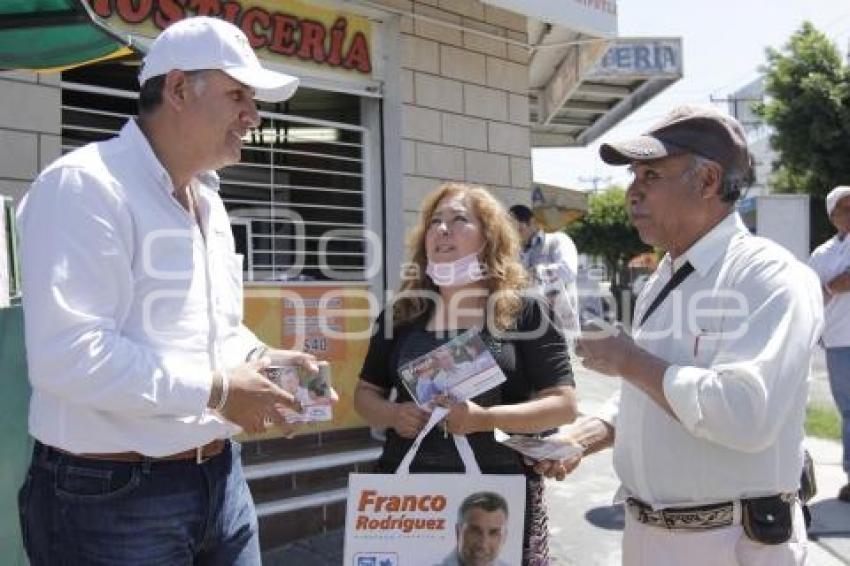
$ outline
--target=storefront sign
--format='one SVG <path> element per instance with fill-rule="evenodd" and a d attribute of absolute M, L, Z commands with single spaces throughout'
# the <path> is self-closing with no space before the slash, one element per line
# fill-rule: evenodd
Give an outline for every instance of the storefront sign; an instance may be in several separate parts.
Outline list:
<path fill-rule="evenodd" d="M 295 0 L 284 2 L 267 0 L 88 0 L 94 12 L 114 26 L 131 32 L 153 37 L 172 23 L 195 14 L 222 18 L 240 27 L 261 58 L 282 60 L 301 65 L 320 66 L 325 69 L 369 75 L 372 71 L 371 51 L 371 25 L 367 19 L 322 7 L 314 6 Z"/>
<path fill-rule="evenodd" d="M 608 77 L 625 75 L 638 77 L 681 76 L 682 70 L 682 53 L 681 40 L 674 38 L 636 38 L 632 39 L 618 39 L 608 50 L 601 60 L 590 74 L 594 77 Z"/>

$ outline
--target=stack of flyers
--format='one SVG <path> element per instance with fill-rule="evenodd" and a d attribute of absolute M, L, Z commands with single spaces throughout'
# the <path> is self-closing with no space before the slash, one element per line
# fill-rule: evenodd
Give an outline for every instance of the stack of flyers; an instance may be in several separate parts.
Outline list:
<path fill-rule="evenodd" d="M 304 423 L 330 421 L 333 417 L 331 397 L 331 386 L 330 365 L 325 361 L 319 361 L 319 373 L 312 373 L 300 366 L 269 366 L 264 370 L 264 374 L 277 385 L 292 394 L 295 399 L 300 402 L 303 408 L 303 413 L 299 413 L 290 409 L 285 409 L 283 413 L 287 423 Z"/>
<path fill-rule="evenodd" d="M 400 375 L 407 390 L 419 406 L 429 411 L 433 408 L 435 399 L 439 396 L 445 396 L 454 401 L 463 401 L 474 397 L 504 382 L 506 378 L 481 338 L 477 329 L 473 328 L 441 346 L 401 366 Z"/>
<path fill-rule="evenodd" d="M 542 438 L 519 435 L 510 435 L 498 429 L 494 429 L 494 436 L 496 441 L 524 455 L 533 460 L 566 460 L 583 453 L 582 449 L 570 444 L 559 442 L 549 438 Z"/>

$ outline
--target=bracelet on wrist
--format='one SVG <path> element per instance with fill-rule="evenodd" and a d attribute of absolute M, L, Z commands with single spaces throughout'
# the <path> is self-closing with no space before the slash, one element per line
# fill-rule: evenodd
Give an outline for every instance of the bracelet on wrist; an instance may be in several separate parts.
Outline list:
<path fill-rule="evenodd" d="M 213 408 L 216 412 L 221 412 L 224 408 L 228 399 L 229 389 L 229 379 L 227 373 L 222 370 L 218 373 L 221 377 L 221 389 L 219 398 L 217 403 Z"/>

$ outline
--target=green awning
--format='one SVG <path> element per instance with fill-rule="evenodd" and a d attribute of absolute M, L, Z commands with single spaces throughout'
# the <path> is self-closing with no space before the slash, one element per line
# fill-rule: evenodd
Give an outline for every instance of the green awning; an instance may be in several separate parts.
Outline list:
<path fill-rule="evenodd" d="M 101 60 L 119 57 L 131 54 L 133 50 L 129 36 L 125 37 L 109 29 L 107 25 L 95 16 L 85 0 L 1 0 L 0 5 L 0 69 L 11 69 L 45 71 L 57 71 Z"/>

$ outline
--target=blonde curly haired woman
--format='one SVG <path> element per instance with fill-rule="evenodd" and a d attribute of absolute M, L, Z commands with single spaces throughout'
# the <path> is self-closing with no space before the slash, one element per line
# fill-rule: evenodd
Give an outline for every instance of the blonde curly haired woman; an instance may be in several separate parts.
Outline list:
<path fill-rule="evenodd" d="M 445 183 L 425 199 L 419 224 L 410 236 L 411 261 L 400 294 L 378 318 L 355 394 L 355 409 L 372 427 L 387 428 L 386 442 L 377 466 L 380 473 L 393 473 L 429 417 L 403 388 L 398 369 L 407 362 L 442 345 L 471 327 L 481 328 L 481 336 L 507 379 L 499 386 L 472 399 L 452 405 L 444 425 L 448 432 L 467 435 L 483 473 L 524 474 L 527 488 L 523 552 L 523 565 L 548 564 L 548 532 L 542 480 L 515 452 L 494 441 L 493 428 L 514 433 L 538 433 L 575 420 L 576 412 L 573 378 L 564 336 L 552 325 L 542 304 L 523 295 L 527 280 L 519 259 L 519 237 L 505 208 L 483 187 L 457 183 Z M 411 472 L 459 472 L 464 469 L 452 440 L 436 427 L 425 438 L 411 466 Z M 399 392 L 394 402 L 388 399 L 393 387 Z"/>

